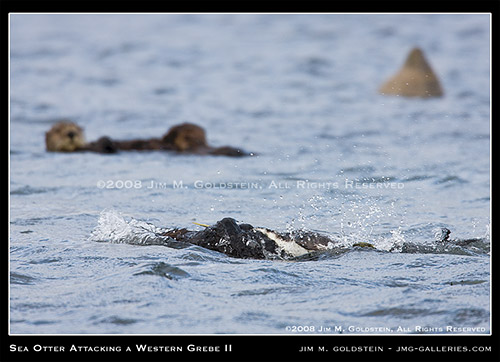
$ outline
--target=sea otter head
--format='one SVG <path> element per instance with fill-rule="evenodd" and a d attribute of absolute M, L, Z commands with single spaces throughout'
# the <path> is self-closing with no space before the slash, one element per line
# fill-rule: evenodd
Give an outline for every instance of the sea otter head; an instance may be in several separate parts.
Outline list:
<path fill-rule="evenodd" d="M 163 137 L 162 141 L 167 147 L 180 152 L 189 151 L 194 151 L 201 148 L 208 148 L 204 129 L 196 125 L 188 123 L 184 123 L 173 127 Z"/>
<path fill-rule="evenodd" d="M 189 242 L 209 249 L 218 251 L 237 258 L 251 258 L 255 259 L 278 258 L 282 257 L 280 248 L 276 242 L 260 231 L 249 224 L 238 224 L 233 218 L 224 218 L 215 224 L 191 236 Z"/>
<path fill-rule="evenodd" d="M 206 242 L 217 243 L 231 241 L 239 241 L 242 237 L 244 233 L 254 227 L 247 224 L 243 224 L 239 225 L 234 219 L 230 218 L 225 218 L 215 223 L 217 224 L 207 227 L 202 233 L 203 237 Z"/>
<path fill-rule="evenodd" d="M 46 134 L 46 147 L 47 151 L 58 152 L 73 152 L 85 146 L 85 141 L 82 128 L 70 121 L 60 121 L 53 126 Z"/>

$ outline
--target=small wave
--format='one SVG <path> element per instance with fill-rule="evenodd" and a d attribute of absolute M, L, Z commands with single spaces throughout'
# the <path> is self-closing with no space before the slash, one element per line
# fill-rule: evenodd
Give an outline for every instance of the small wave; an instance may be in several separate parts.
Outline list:
<path fill-rule="evenodd" d="M 28 262 L 31 264 L 47 264 L 61 262 L 63 259 L 59 257 L 48 257 L 50 258 L 34 259 Z"/>
<path fill-rule="evenodd" d="M 160 262 L 154 263 L 147 264 L 141 268 L 145 269 L 134 274 L 135 276 L 142 275 L 151 275 L 163 277 L 172 280 L 177 280 L 181 278 L 189 277 L 191 275 L 182 269 L 166 263 L 164 262 Z"/>
<path fill-rule="evenodd" d="M 29 285 L 33 284 L 36 280 L 35 278 L 30 276 L 18 273 L 12 272 L 10 274 L 10 283 L 12 284 Z"/>
<path fill-rule="evenodd" d="M 420 174 L 418 175 L 409 176 L 407 177 L 402 179 L 401 181 L 404 182 L 409 182 L 422 181 L 430 179 L 431 179 L 435 176 L 427 175 Z"/>
<path fill-rule="evenodd" d="M 394 307 L 378 309 L 361 314 L 363 316 L 370 317 L 385 316 L 395 316 L 402 319 L 411 319 L 419 316 L 438 315 L 445 315 L 449 313 L 447 311 L 433 310 L 426 309 L 422 308 L 414 308 L 404 306 L 406 307 Z"/>
<path fill-rule="evenodd" d="M 490 318 L 490 314 L 489 310 L 484 309 L 480 308 L 460 308 L 453 311 L 453 318 L 450 322 L 451 325 L 459 326 L 465 323 L 472 326 L 476 325 L 478 326 L 484 323 L 488 323 Z"/>
<path fill-rule="evenodd" d="M 26 185 L 27 186 L 22 186 L 18 188 L 11 190 L 10 193 L 12 195 L 29 195 L 43 193 L 50 192 L 56 190 L 57 190 L 57 188 L 53 188 L 41 187 L 37 188 Z"/>
<path fill-rule="evenodd" d="M 267 295 L 272 294 L 277 294 L 288 293 L 292 294 L 295 293 L 297 288 L 293 287 L 278 287 L 274 286 L 272 287 L 255 288 L 249 289 L 244 289 L 235 293 L 230 296 L 235 297 L 243 297 L 250 296 L 250 297 Z"/>
<path fill-rule="evenodd" d="M 210 262 L 232 264 L 243 264 L 243 262 L 238 259 L 234 258 L 225 258 L 225 255 L 215 251 L 191 244 L 185 247 L 186 252 L 179 256 L 179 260 L 184 260 L 193 265 L 198 265 L 206 262 Z"/>
<path fill-rule="evenodd" d="M 435 180 L 435 184 L 440 185 L 444 185 L 445 187 L 449 187 L 458 184 L 463 184 L 468 183 L 468 181 L 455 175 L 451 175 L 444 177 L 436 181 Z"/>
<path fill-rule="evenodd" d="M 124 325 L 130 325 L 138 322 L 140 321 L 136 319 L 124 318 L 117 316 L 113 316 L 106 318 L 102 319 L 95 323 L 93 324 L 105 324 Z"/>

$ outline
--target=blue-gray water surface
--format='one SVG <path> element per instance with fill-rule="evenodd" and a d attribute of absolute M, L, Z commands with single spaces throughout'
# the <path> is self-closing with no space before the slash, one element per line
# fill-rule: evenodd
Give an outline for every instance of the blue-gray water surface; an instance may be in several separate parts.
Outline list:
<path fill-rule="evenodd" d="M 10 332 L 16 334 L 139 334 L 440 333 L 490 333 L 490 19 L 488 15 L 210 14 L 60 15 L 10 15 Z M 203 229 L 192 222 L 212 224 L 224 217 L 280 231 L 313 230 L 337 240 L 343 251 L 327 253 L 312 261 L 284 261 L 237 259 L 195 246 L 181 249 L 126 243 L 131 234 L 143 227 Z M 158 137 L 174 124 L 192 122 L 204 127 L 210 144 L 239 146 L 257 155 L 245 158 L 177 155 L 159 152 L 133 152 L 108 155 L 85 153 L 46 153 L 43 135 L 57 119 L 71 119 L 84 127 L 88 141 L 106 135 L 119 139 Z M 376 89 L 400 67 L 412 46 L 421 46 L 443 85 L 445 97 L 433 99 L 415 99 L 381 96 Z M 450 228 L 452 239 L 479 239 L 470 246 L 436 245 L 436 235 L 442 227 Z M 354 247 L 358 242 L 371 242 L 377 249 Z"/>

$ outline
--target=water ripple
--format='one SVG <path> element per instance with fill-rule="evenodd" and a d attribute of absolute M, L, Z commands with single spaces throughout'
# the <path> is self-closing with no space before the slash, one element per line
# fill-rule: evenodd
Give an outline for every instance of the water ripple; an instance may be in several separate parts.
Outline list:
<path fill-rule="evenodd" d="M 144 270 L 132 274 L 136 276 L 143 275 L 151 275 L 163 277 L 172 280 L 177 280 L 188 277 L 191 275 L 182 269 L 166 263 L 164 262 L 160 262 L 156 263 L 152 263 L 141 266 L 140 269 Z"/>
<path fill-rule="evenodd" d="M 10 283 L 12 284 L 27 285 L 34 284 L 36 280 L 36 278 L 26 275 L 14 272 L 10 272 Z"/>

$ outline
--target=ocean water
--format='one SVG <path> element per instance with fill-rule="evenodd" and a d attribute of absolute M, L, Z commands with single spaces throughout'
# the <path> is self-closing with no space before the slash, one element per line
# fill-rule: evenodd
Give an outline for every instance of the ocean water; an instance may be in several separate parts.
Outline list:
<path fill-rule="evenodd" d="M 490 333 L 490 20 L 488 15 L 207 14 L 49 15 L 11 14 L 10 27 L 10 332 L 14 334 L 338 334 L 401 334 L 416 333 L 481 334 Z M 338 240 L 338 248 L 309 261 L 239 260 L 195 246 L 184 248 L 133 244 L 134 237 L 146 237 L 159 228 L 203 229 L 192 222 L 212 224 L 224 217 L 280 231 L 312 230 Z M 238 146 L 256 155 L 245 158 L 187 156 L 156 152 L 134 152 L 111 155 L 46 153 L 43 135 L 57 119 L 72 119 L 84 128 L 89 141 L 105 135 L 118 139 L 158 137 L 174 124 L 192 122 L 204 127 L 210 144 Z M 378 95 L 377 88 L 400 67 L 412 46 L 421 46 L 443 85 L 445 97 L 435 99 L 410 99 Z M 443 226 L 451 230 L 451 239 L 478 239 L 466 246 L 436 244 L 436 236 Z M 376 249 L 354 247 L 359 242 L 370 242 Z"/>

